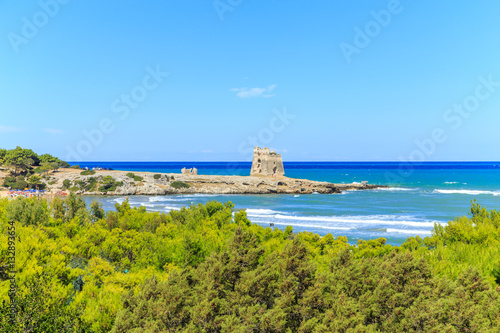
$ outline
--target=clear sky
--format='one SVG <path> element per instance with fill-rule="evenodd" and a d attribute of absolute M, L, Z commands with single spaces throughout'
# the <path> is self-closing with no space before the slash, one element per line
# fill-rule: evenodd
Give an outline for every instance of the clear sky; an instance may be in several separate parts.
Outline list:
<path fill-rule="evenodd" d="M 12 148 L 18 145 L 43 153 L 48 152 L 68 160 L 97 161 L 248 161 L 254 145 L 272 147 L 288 161 L 396 161 L 402 159 L 425 160 L 500 160 L 500 1 L 351 1 L 203 0 L 111 1 L 25 0 L 21 1 L 0 1 L 0 148 Z"/>

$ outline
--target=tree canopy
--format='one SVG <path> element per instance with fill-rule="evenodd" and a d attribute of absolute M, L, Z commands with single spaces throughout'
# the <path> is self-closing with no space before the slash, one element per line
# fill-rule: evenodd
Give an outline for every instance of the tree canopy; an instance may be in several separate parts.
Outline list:
<path fill-rule="evenodd" d="M 35 166 L 43 166 L 43 171 L 45 172 L 56 169 L 59 167 L 69 167 L 69 163 L 61 160 L 60 159 L 49 154 L 38 155 L 30 149 L 26 149 L 18 146 L 14 149 L 8 150 L 4 149 L 0 149 L 0 164 L 10 168 L 14 169 L 14 175 L 17 176 L 18 172 L 25 172 Z"/>
<path fill-rule="evenodd" d="M 37 198 L 0 199 L 0 269 L 8 262 L 8 223 L 16 224 L 17 321 L 13 326 L 8 322 L 10 301 L 7 295 L 10 282 L 0 273 L 0 332 L 34 331 L 87 332 L 388 332 L 499 332 L 500 325 L 499 215 L 497 211 L 489 211 L 473 202 L 470 216 L 457 218 L 444 227 L 436 225 L 431 238 L 410 237 L 401 247 L 389 246 L 383 238 L 350 244 L 345 236 L 322 236 L 307 232 L 294 233 L 292 226 L 283 230 L 260 227 L 248 220 L 245 211 L 234 211 L 233 204 L 212 201 L 165 213 L 149 212 L 143 207 L 131 207 L 127 200 L 106 213 L 97 201 L 88 207 L 81 197 L 71 194 L 64 200 L 56 196 L 50 203 Z"/>

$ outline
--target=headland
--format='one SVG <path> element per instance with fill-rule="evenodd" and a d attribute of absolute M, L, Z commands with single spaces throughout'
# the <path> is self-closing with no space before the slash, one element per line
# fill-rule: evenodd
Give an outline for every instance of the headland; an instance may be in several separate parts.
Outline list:
<path fill-rule="evenodd" d="M 362 190 L 373 189 L 387 186 L 374 185 L 363 183 L 339 184 L 278 176 L 259 176 L 196 175 L 177 173 L 166 173 L 136 172 L 112 170 L 99 170 L 92 172 L 85 172 L 81 170 L 68 168 L 61 168 L 48 175 L 46 190 L 53 191 L 64 189 L 73 191 L 78 194 L 91 195 L 156 195 L 179 194 L 308 194 L 316 193 L 328 194 L 351 190 Z"/>

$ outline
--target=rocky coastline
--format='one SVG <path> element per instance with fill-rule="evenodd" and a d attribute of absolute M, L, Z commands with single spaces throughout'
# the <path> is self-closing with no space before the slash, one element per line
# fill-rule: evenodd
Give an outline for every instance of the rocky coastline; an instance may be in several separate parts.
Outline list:
<path fill-rule="evenodd" d="M 380 185 L 374 185 L 363 183 L 339 184 L 278 176 L 279 177 L 261 176 L 193 175 L 170 173 L 134 172 L 132 176 L 130 171 L 100 170 L 90 175 L 82 175 L 82 170 L 62 168 L 57 171 L 49 173 L 44 181 L 49 191 L 57 191 L 63 189 L 85 195 L 142 195 L 199 194 L 310 194 L 314 193 L 327 194 L 340 193 L 351 190 L 364 190 L 388 187 Z M 111 181 L 116 185 L 105 191 L 101 185 L 107 181 Z"/>

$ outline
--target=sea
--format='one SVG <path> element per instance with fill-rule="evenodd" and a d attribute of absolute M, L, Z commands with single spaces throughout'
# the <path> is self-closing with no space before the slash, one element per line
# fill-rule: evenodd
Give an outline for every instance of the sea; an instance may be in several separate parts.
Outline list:
<path fill-rule="evenodd" d="M 282 229 L 292 225 L 294 232 L 308 231 L 323 236 L 330 233 L 334 236 L 347 236 L 350 243 L 355 243 L 360 239 L 366 240 L 383 237 L 391 245 L 400 245 L 409 237 L 418 235 L 422 237 L 431 236 L 435 223 L 445 225 L 456 217 L 469 215 L 472 199 L 489 209 L 500 209 L 500 162 L 428 162 L 422 163 L 384 162 L 284 162 L 285 172 L 287 177 L 339 183 L 348 183 L 366 181 L 370 184 L 389 185 L 389 188 L 360 191 L 346 191 L 341 194 L 259 195 L 210 195 L 206 194 L 147 196 L 129 196 L 129 203 L 135 207 L 143 206 L 152 211 L 168 212 L 183 207 L 214 200 L 222 202 L 230 201 L 235 204 L 235 209 L 245 209 L 250 220 L 262 226 Z M 251 162 L 73 162 L 83 167 L 99 167 L 138 172 L 179 173 L 182 168 L 197 167 L 199 175 L 249 175 Z M 85 201 L 99 200 L 107 211 L 114 209 L 114 205 L 127 198 L 120 196 L 86 196 Z"/>

